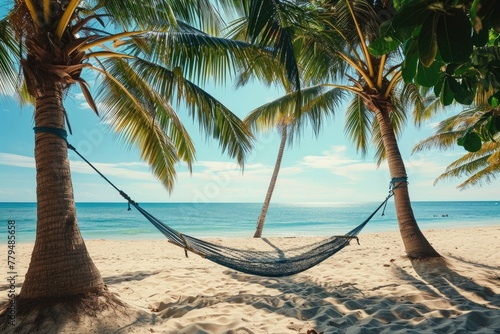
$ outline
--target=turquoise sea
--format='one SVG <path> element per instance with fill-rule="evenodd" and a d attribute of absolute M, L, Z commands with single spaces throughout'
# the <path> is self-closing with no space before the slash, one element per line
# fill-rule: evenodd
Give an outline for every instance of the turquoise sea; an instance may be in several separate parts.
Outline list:
<path fill-rule="evenodd" d="M 171 227 L 183 233 L 197 237 L 252 237 L 261 208 L 261 203 L 140 203 L 142 207 Z M 311 203 L 271 204 L 265 226 L 263 236 L 325 236 L 345 233 L 363 221 L 375 210 L 379 203 Z M 77 212 L 80 228 L 85 239 L 160 239 L 164 236 L 157 229 L 135 210 L 127 211 L 127 203 L 77 203 Z M 500 225 L 500 201 L 443 202 L 413 202 L 413 209 L 421 230 L 446 228 Z M 0 244 L 6 243 L 8 220 L 16 220 L 16 242 L 34 242 L 36 228 L 36 203 L 9 203 L 0 203 Z M 390 199 L 383 217 L 380 212 L 376 214 L 362 232 L 398 231 L 397 222 L 394 210 L 394 203 Z"/>

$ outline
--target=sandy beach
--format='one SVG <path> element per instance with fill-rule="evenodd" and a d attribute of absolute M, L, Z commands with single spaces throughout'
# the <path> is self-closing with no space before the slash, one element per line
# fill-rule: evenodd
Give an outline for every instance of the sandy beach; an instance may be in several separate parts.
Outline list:
<path fill-rule="evenodd" d="M 129 241 L 89 240 L 86 244 L 109 289 L 138 311 L 131 317 L 108 316 L 98 329 L 91 322 L 79 323 L 76 332 L 84 333 L 274 333 L 339 333 L 500 333 L 500 226 L 467 229 L 428 230 L 423 233 L 446 260 L 446 264 L 412 263 L 406 258 L 399 233 L 360 234 L 360 246 L 353 242 L 340 252 L 314 268 L 293 276 L 282 278 L 257 277 L 230 270 L 193 254 L 186 258 L 182 249 L 163 241 Z M 33 244 L 17 244 L 18 275 L 17 288 L 21 287 Z M 246 239 L 216 239 L 212 241 L 239 248 L 246 247 L 259 249 L 268 245 L 264 240 Z M 317 238 L 269 238 L 270 242 L 284 249 L 310 243 Z M 118 332 L 108 329 L 115 324 L 122 326 Z M 75 325 L 68 324 L 61 332 L 69 332 Z M 1 293 L 1 302 L 7 299 L 6 293 Z M 4 291 L 7 285 L 2 282 L 0 290 Z"/>

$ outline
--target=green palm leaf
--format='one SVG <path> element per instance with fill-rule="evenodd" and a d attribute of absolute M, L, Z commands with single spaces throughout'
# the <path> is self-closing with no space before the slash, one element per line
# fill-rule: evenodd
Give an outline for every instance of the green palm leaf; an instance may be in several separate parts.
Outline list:
<path fill-rule="evenodd" d="M 366 155 L 369 145 L 370 134 L 372 129 L 373 115 L 367 108 L 362 99 L 359 95 L 355 95 L 353 99 L 348 106 L 345 113 L 345 127 L 344 131 L 350 140 L 355 144 L 356 150 L 364 156 Z"/>
<path fill-rule="evenodd" d="M 292 122 L 294 118 L 293 115 L 297 105 L 297 92 L 292 92 L 280 97 L 253 110 L 247 115 L 244 121 L 253 131 L 267 131 L 273 129 L 281 123 L 285 123 Z"/>
<path fill-rule="evenodd" d="M 292 143 L 294 138 L 298 138 L 305 129 L 307 124 L 310 124 L 315 134 L 318 135 L 324 121 L 333 116 L 335 107 L 339 105 L 345 92 L 343 90 L 322 85 L 308 87 L 301 90 L 300 95 L 296 92 L 289 93 L 277 99 L 263 105 L 251 111 L 244 120 L 254 131 L 265 131 L 287 124 L 289 131 L 288 136 L 290 140 L 289 143 Z M 298 116 L 296 112 L 298 95 L 301 100 L 301 112 Z"/>
<path fill-rule="evenodd" d="M 15 89 L 19 86 L 18 79 L 14 64 L 19 56 L 19 50 L 18 45 L 15 40 L 13 32 L 6 19 L 2 19 L 0 22 L 0 78 L 1 76 L 0 85 L 0 93 L 7 94 L 13 93 Z"/>
<path fill-rule="evenodd" d="M 403 92 L 397 88 L 393 89 L 391 102 L 392 104 L 392 111 L 390 114 L 391 120 L 391 124 L 398 139 L 402 134 L 406 125 L 407 121 L 408 114 L 407 110 L 412 106 L 417 107 L 418 101 L 413 100 L 418 97 L 414 95 L 406 96 L 405 87 L 403 87 Z"/>
<path fill-rule="evenodd" d="M 500 144 L 497 142 L 486 142 L 478 152 L 470 152 L 465 155 L 448 166 L 445 172 L 438 177 L 435 181 L 435 184 L 441 181 L 459 177 L 467 176 L 466 180 L 456 187 L 463 190 L 473 186 L 481 186 L 484 184 L 488 184 L 495 180 L 500 170 Z"/>
<path fill-rule="evenodd" d="M 148 82 L 157 91 L 159 95 L 175 103 L 179 106 L 181 103 L 186 106 L 188 113 L 193 119 L 199 123 L 200 129 L 206 133 L 206 135 L 218 140 L 221 148 L 223 152 L 227 152 L 232 157 L 236 157 L 240 163 L 243 163 L 246 154 L 251 149 L 251 140 L 252 136 L 249 130 L 243 125 L 242 121 L 220 102 L 208 93 L 190 81 L 160 65 L 145 60 L 135 59 L 132 63 L 134 68 L 143 79 Z"/>
<path fill-rule="evenodd" d="M 286 75 L 292 86 L 292 90 L 296 91 L 300 91 L 300 85 L 299 66 L 296 57 L 293 42 L 295 36 L 294 32 L 296 28 L 301 26 L 306 13 L 304 10 L 290 1 L 268 0 L 255 0 L 250 2 L 248 13 L 247 39 L 252 43 L 264 48 L 269 48 L 284 66 Z"/>
<path fill-rule="evenodd" d="M 467 177 L 465 180 L 456 187 L 463 190 L 473 186 L 480 186 L 491 183 L 497 176 L 500 170 L 500 134 L 497 133 L 494 138 L 495 141 L 484 142 L 481 148 L 476 152 L 469 152 L 464 155 L 447 166 L 446 171 L 439 176 L 434 182 L 435 184 L 441 181 L 450 179 Z M 476 123 L 484 113 L 482 105 L 461 112 L 440 122 L 436 128 L 435 134 L 420 142 L 414 147 L 413 152 L 418 152 L 436 148 L 442 150 L 448 149 L 456 147 L 457 139 L 463 136 L 470 126 Z"/>
<path fill-rule="evenodd" d="M 464 131 L 448 131 L 446 132 L 438 133 L 421 141 L 413 148 L 412 153 L 420 152 L 424 150 L 437 149 L 446 149 L 451 148 L 456 146 L 457 139 L 463 135 Z"/>
<path fill-rule="evenodd" d="M 337 34 L 333 34 L 326 31 L 313 31 L 299 36 L 294 43 L 300 48 L 300 60 L 301 68 L 304 74 L 305 79 L 309 82 L 342 82 L 345 78 L 344 74 L 347 70 L 345 62 L 335 55 L 337 51 L 344 47 L 345 41 Z"/>
<path fill-rule="evenodd" d="M 332 88 L 327 86 L 320 85 L 311 87 L 312 89 L 318 89 L 320 94 L 315 96 L 315 94 L 309 97 L 306 93 L 302 101 L 302 111 L 311 125 L 316 136 L 318 136 L 320 131 L 323 127 L 324 121 L 327 121 L 335 115 L 335 111 L 339 108 L 346 94 L 346 90 L 339 88 Z M 303 89 L 301 92 L 308 91 Z"/>
<path fill-rule="evenodd" d="M 195 151 L 189 136 L 166 101 L 159 95 L 123 60 L 115 59 L 108 59 L 105 63 L 107 71 L 103 72 L 105 76 L 99 89 L 97 97 L 105 118 L 119 134 L 120 138 L 131 144 L 138 146 L 141 152 L 141 158 L 150 164 L 154 174 L 170 192 L 173 187 L 176 174 L 174 166 L 181 159 L 187 162 L 189 167 L 194 159 Z"/>
<path fill-rule="evenodd" d="M 375 121 L 373 122 L 372 133 L 372 139 L 373 145 L 375 149 L 374 157 L 376 161 L 377 166 L 378 168 L 381 164 L 386 158 L 386 152 L 385 147 L 383 143 L 383 139 L 380 130 L 379 122 Z"/>
<path fill-rule="evenodd" d="M 153 62 L 165 63 L 171 68 L 178 68 L 183 76 L 201 84 L 205 84 L 210 80 L 221 83 L 225 82 L 229 75 L 242 71 L 252 66 L 252 63 L 265 62 L 262 68 L 269 66 L 269 55 L 264 55 L 264 52 L 247 43 L 212 36 L 185 24 L 179 23 L 179 27 L 165 32 L 151 32 L 132 37 L 125 45 L 127 51 L 133 54 L 143 56 Z"/>
<path fill-rule="evenodd" d="M 171 27 L 175 27 L 178 20 L 198 25 L 199 27 L 208 31 L 215 32 L 222 21 L 218 12 L 211 1 L 207 0 L 160 0 L 146 1 L 124 0 L 109 0 L 103 1 L 97 1 L 96 11 L 109 14 L 109 18 L 114 23 L 126 28 L 137 26 L 141 30 L 149 30 L 147 29 L 162 30 Z"/>

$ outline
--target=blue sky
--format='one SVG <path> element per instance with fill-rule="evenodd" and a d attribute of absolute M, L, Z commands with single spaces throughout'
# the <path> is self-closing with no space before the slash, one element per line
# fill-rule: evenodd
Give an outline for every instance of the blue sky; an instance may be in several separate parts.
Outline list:
<path fill-rule="evenodd" d="M 221 153 L 216 142 L 206 140 L 182 109 L 179 110 L 196 142 L 197 160 L 191 176 L 184 164 L 177 167 L 178 177 L 174 191 L 170 195 L 151 174 L 147 165 L 140 160 L 138 150 L 119 141 L 115 133 L 92 112 L 79 91 L 75 90 L 64 100 L 73 129 L 73 135 L 67 139 L 118 186 L 138 202 L 263 202 L 275 161 L 280 139 L 276 131 L 259 137 L 242 173 L 233 160 Z M 344 137 L 342 107 L 334 119 L 323 130 L 318 138 L 314 137 L 311 131 L 305 131 L 299 144 L 286 150 L 273 201 L 282 203 L 301 202 L 347 202 L 382 201 L 387 194 L 390 177 L 385 163 L 378 168 L 374 162 L 373 155 L 369 154 L 363 159 Z M 34 202 L 36 190 L 34 160 L 33 107 L 21 107 L 13 97 L 4 96 L 0 99 L 2 118 L 0 129 L 0 202 L 9 201 Z M 432 125 L 440 119 L 436 118 L 418 130 L 409 124 L 400 142 L 400 149 L 406 164 L 409 178 L 411 199 L 416 201 L 457 200 L 499 200 L 498 182 L 478 188 L 460 191 L 455 188 L 459 180 L 433 184 L 434 179 L 445 170 L 446 166 L 465 152 L 460 148 L 446 152 L 427 152 L 411 155 L 414 144 L 432 134 Z M 97 202 L 113 202 L 122 201 L 121 197 L 72 152 L 69 153 L 76 201 Z M 281 92 L 255 84 L 238 90 L 207 87 L 210 91 L 239 116 L 244 117 L 250 110 L 279 96 Z"/>

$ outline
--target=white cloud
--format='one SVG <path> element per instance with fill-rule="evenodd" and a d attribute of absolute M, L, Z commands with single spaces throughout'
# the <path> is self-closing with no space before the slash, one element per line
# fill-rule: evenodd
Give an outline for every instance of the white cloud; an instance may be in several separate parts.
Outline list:
<path fill-rule="evenodd" d="M 322 169 L 327 170 L 331 173 L 337 175 L 353 180 L 358 179 L 361 172 L 362 173 L 377 170 L 377 165 L 372 162 L 365 162 L 359 159 L 354 159 L 347 156 L 347 146 L 333 146 L 328 150 L 322 152 L 322 155 L 316 156 L 305 156 L 299 164 L 300 167 L 304 167 L 312 169 Z M 384 166 L 378 169 L 384 169 Z"/>
<path fill-rule="evenodd" d="M 153 178 L 150 172 L 146 170 L 148 167 L 146 163 L 140 162 L 101 163 L 96 162 L 92 164 L 106 176 L 110 176 L 144 180 L 151 181 Z M 31 157 L 14 154 L 0 152 L 0 165 L 10 166 L 14 167 L 35 168 L 35 161 L 33 157 Z M 95 174 L 95 171 L 83 161 L 70 161 L 71 169 L 73 173 L 91 174 Z"/>
<path fill-rule="evenodd" d="M 33 157 L 24 156 L 20 155 L 0 152 L 0 165 L 3 165 L 17 167 L 31 168 L 35 168 L 35 162 Z"/>
<path fill-rule="evenodd" d="M 291 167 L 281 167 L 280 170 L 280 175 L 287 176 L 292 175 L 296 175 L 304 172 L 304 169 L 298 166 L 295 166 Z"/>
<path fill-rule="evenodd" d="M 153 181 L 154 179 L 152 175 L 149 171 L 145 171 L 137 170 L 137 166 L 141 166 L 141 170 L 147 168 L 147 164 L 137 163 L 92 163 L 97 169 L 107 177 L 117 177 L 129 179 L 139 179 L 145 181 Z M 71 168 L 72 172 L 76 173 L 89 174 L 95 174 L 96 172 L 88 166 L 85 162 L 79 161 L 70 161 Z"/>
<path fill-rule="evenodd" d="M 199 168 L 197 167 L 202 167 L 203 171 L 210 172 L 218 172 L 232 170 L 239 170 L 239 166 L 235 163 L 234 162 L 214 161 L 199 161 L 194 164 L 194 167 Z"/>
<path fill-rule="evenodd" d="M 85 96 L 83 93 L 77 93 L 72 95 L 77 104 L 79 109 L 84 110 L 91 109 L 90 105 L 87 102 Z"/>
<path fill-rule="evenodd" d="M 83 93 L 76 93 L 75 95 L 74 93 L 74 98 L 78 101 L 85 101 L 85 97 Z"/>
<path fill-rule="evenodd" d="M 424 175 L 430 177 L 436 177 L 440 174 L 444 172 L 444 168 L 442 163 L 441 163 L 426 159 L 410 159 L 404 162 L 408 173 L 415 175 L 415 174 Z"/>

